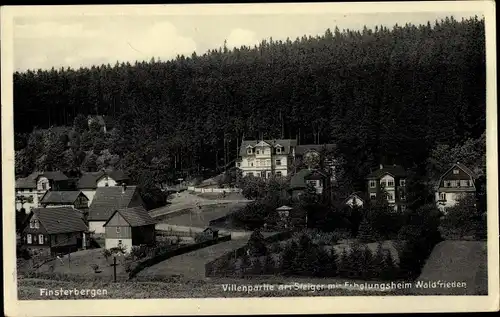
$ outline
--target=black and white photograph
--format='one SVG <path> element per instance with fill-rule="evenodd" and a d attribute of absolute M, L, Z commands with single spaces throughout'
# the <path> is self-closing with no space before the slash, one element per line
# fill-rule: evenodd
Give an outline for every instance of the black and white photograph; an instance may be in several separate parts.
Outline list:
<path fill-rule="evenodd" d="M 492 1 L 211 5 L 115 6 L 50 6 L 2 7 L 2 130 L 4 285 L 9 316 L 149 314 L 250 313 L 477 311 L 497 310 L 499 305 L 495 7 Z M 159 300 L 141 304 L 144 299 Z"/>

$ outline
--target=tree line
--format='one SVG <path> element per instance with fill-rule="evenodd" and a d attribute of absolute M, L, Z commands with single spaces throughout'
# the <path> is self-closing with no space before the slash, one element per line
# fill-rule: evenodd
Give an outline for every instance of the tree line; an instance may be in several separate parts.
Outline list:
<path fill-rule="evenodd" d="M 50 127 L 65 126 L 79 134 L 80 145 L 71 145 L 76 155 L 65 157 L 80 169 L 84 161 L 91 165 L 106 150 L 107 162 L 101 158 L 101 165 L 116 165 L 135 171 L 137 179 L 159 179 L 177 169 L 200 173 L 205 168 L 218 168 L 229 165 L 235 158 L 242 139 L 273 138 L 295 138 L 301 143 L 335 143 L 343 160 L 346 177 L 355 180 L 363 179 L 373 165 L 397 163 L 423 171 L 428 167 L 429 158 L 437 149 L 438 156 L 470 140 L 480 139 L 485 130 L 485 49 L 484 20 L 476 17 L 458 21 L 451 17 L 430 24 L 367 28 L 352 30 L 327 29 L 323 35 L 276 41 L 270 38 L 253 47 L 228 48 L 224 46 L 201 55 L 179 56 L 173 60 L 109 64 L 77 69 L 67 68 L 18 72 L 14 74 L 14 115 L 16 138 L 16 150 L 26 150 L 18 158 L 26 164 L 21 170 L 32 170 L 42 163 L 50 169 L 61 160 L 42 148 Z M 82 120 L 88 115 L 104 115 L 115 120 L 114 129 L 105 136 L 96 130 L 83 127 Z M 91 154 L 98 156 L 88 163 Z M 66 141 L 62 153 L 69 148 Z M 51 140 L 49 146 L 59 143 Z M 39 163 L 43 155 L 46 162 Z"/>

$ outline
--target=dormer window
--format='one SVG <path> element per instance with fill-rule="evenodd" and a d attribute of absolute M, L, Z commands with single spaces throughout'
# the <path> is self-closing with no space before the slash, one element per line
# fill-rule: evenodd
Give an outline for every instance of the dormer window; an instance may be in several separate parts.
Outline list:
<path fill-rule="evenodd" d="M 247 148 L 247 154 L 252 154 L 252 148 Z"/>
<path fill-rule="evenodd" d="M 260 154 L 260 150 L 256 150 L 256 154 Z"/>
<path fill-rule="evenodd" d="M 459 170 L 458 169 L 454 169 L 453 172 L 453 174 L 457 175 L 458 173 L 459 175 Z"/>
<path fill-rule="evenodd" d="M 282 148 L 281 147 L 277 147 L 276 149 L 276 153 L 279 154 L 283 153 L 282 152 Z"/>

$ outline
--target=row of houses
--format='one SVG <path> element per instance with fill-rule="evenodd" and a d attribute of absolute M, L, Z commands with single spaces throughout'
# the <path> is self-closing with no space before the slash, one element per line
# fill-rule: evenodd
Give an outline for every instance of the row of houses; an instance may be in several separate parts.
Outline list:
<path fill-rule="evenodd" d="M 58 172 L 35 173 L 16 183 L 16 189 L 18 196 L 24 195 L 24 197 L 16 197 L 16 203 L 17 207 L 26 209 L 29 213 L 22 229 L 21 236 L 22 245 L 30 251 L 35 251 L 39 253 L 51 253 L 66 252 L 89 247 L 90 240 L 99 236 L 105 238 L 105 248 L 120 247 L 128 251 L 134 245 L 155 243 L 155 221 L 149 214 L 145 208 L 137 186 L 127 184 L 128 178 L 122 171 L 101 171 L 96 173 L 88 173 L 73 181 L 62 173 Z M 25 202 L 26 197 L 35 197 L 29 202 Z"/>
<path fill-rule="evenodd" d="M 330 155 L 335 148 L 334 144 L 315 145 L 297 145 L 297 140 L 285 139 L 278 140 L 251 140 L 243 141 L 240 148 L 240 157 L 236 165 L 242 172 L 242 176 L 250 176 L 268 178 L 272 176 L 285 176 L 292 173 L 290 184 L 292 197 L 301 197 L 308 185 L 312 185 L 320 195 L 328 195 L 336 181 L 335 160 Z M 387 201 L 396 211 L 405 211 L 407 203 L 407 192 L 406 188 L 407 172 L 401 165 L 381 165 L 377 169 L 372 171 L 366 178 L 366 190 L 361 192 L 354 192 L 343 202 L 350 206 L 362 206 L 366 203 L 378 199 L 378 195 L 384 194 Z M 435 187 L 435 199 L 438 208 L 443 211 L 455 205 L 464 194 L 477 192 L 475 183 L 478 177 L 473 171 L 463 164 L 456 162 L 439 179 Z M 303 169 L 296 169 L 301 165 Z"/>

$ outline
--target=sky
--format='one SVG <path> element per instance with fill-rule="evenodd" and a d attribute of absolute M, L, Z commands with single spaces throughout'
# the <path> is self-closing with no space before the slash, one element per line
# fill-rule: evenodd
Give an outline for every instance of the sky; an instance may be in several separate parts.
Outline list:
<path fill-rule="evenodd" d="M 364 25 L 372 28 L 376 25 L 383 25 L 391 28 L 396 24 L 412 23 L 417 25 L 442 19 L 447 16 L 453 16 L 458 20 L 476 15 L 483 17 L 481 12 L 431 12 L 352 14 L 334 14 L 330 13 L 298 14 L 197 15 L 126 15 L 54 17 L 15 17 L 14 22 L 14 70 L 19 71 L 30 69 L 45 69 L 65 67 L 77 68 L 110 63 L 112 66 L 117 62 L 149 61 L 153 57 L 163 60 L 174 58 L 179 54 L 190 56 L 195 50 L 197 54 L 203 54 L 209 49 L 220 48 L 226 39 L 229 48 L 245 45 L 251 46 L 271 37 L 276 40 L 294 39 L 303 35 L 316 35 L 324 33 L 327 28 L 333 30 L 336 26 L 340 29 L 362 29 Z"/>

